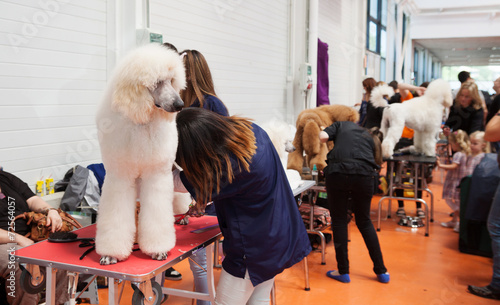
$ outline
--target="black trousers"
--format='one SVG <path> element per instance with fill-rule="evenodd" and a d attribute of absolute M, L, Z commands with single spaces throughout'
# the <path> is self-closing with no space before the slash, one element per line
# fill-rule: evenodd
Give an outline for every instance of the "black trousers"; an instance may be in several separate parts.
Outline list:
<path fill-rule="evenodd" d="M 332 221 L 333 240 L 335 249 L 339 274 L 349 274 L 348 245 L 348 233 L 347 228 L 348 222 L 347 215 L 349 209 L 354 213 L 356 225 L 361 233 L 374 266 L 373 271 L 377 274 L 381 274 L 387 272 L 383 259 L 378 237 L 370 217 L 370 209 L 374 188 L 373 188 L 375 176 L 352 175 L 346 174 L 332 173 L 326 176 L 326 183 L 327 195 Z"/>

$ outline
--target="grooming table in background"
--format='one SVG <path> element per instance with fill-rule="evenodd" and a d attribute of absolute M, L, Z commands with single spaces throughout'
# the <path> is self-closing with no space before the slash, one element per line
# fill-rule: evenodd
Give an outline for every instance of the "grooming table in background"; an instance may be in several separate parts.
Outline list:
<path fill-rule="evenodd" d="M 388 194 L 380 199 L 378 203 L 378 220 L 377 231 L 380 231 L 381 217 L 381 205 L 384 200 L 389 200 L 387 218 L 391 218 L 391 199 L 406 201 L 408 200 L 420 202 L 425 206 L 426 226 L 425 236 L 429 236 L 429 232 L 430 222 L 434 222 L 434 199 L 433 194 L 429 188 L 428 188 L 425 176 L 425 167 L 434 164 L 436 161 L 436 157 L 431 157 L 411 155 L 404 155 L 400 156 L 394 156 L 389 159 L 383 159 L 388 162 L 389 170 L 389 181 Z M 410 173 L 411 175 L 409 178 L 413 180 L 413 186 L 405 186 L 402 182 L 402 177 L 398 174 L 394 175 L 394 168 L 404 162 L 408 162 L 413 164 L 414 168 Z M 393 195 L 395 189 L 412 189 L 414 192 L 414 197 L 397 197 Z M 427 202 L 421 198 L 417 198 L 418 191 L 425 191 L 430 194 L 431 198 L 430 209 L 430 214 L 429 209 Z M 421 182 L 421 187 L 418 187 L 419 178 Z"/>
<path fill-rule="evenodd" d="M 302 202 L 302 198 L 305 193 L 309 193 L 311 192 L 311 188 L 315 186 L 315 181 L 311 180 L 304 180 L 302 184 L 298 187 L 295 189 L 293 189 L 293 193 L 294 197 L 299 196 L 298 201 L 298 205 L 300 206 Z M 308 261 L 306 256 L 303 260 L 304 264 L 305 278 L 305 290 L 308 291 L 310 290 L 309 279 Z M 272 292 L 273 293 L 272 298 L 272 305 L 276 304 L 274 292 L 274 288 Z M 311 213 L 311 218 L 313 215 L 314 211 L 314 207 L 312 204 Z M 308 232 L 309 234 L 309 229 Z"/>
<path fill-rule="evenodd" d="M 199 218 L 191 217 L 188 225 L 175 225 L 177 241 L 175 247 L 169 251 L 167 260 L 159 261 L 153 259 L 140 251 L 134 251 L 127 260 L 110 265 L 99 265 L 100 256 L 94 251 L 88 254 L 80 261 L 80 257 L 88 248 L 79 248 L 80 242 L 60 243 L 54 243 L 43 241 L 26 247 L 16 251 L 16 258 L 19 263 L 24 263 L 46 267 L 46 304 L 55 304 L 55 275 L 57 270 L 65 270 L 76 274 L 75 286 L 77 281 L 79 273 L 92 274 L 107 277 L 109 288 L 108 304 L 113 305 L 119 303 L 119 295 L 117 287 L 118 281 L 131 281 L 135 290 L 132 304 L 160 304 L 163 294 L 174 295 L 182 297 L 214 301 L 215 295 L 213 272 L 213 264 L 207 264 L 207 278 L 209 290 L 209 294 L 162 287 L 153 278 L 159 280 L 166 269 L 187 258 L 199 249 L 206 247 L 207 262 L 212 262 L 213 244 L 221 235 L 216 216 L 204 216 Z M 92 225 L 75 231 L 79 238 L 95 236 L 96 226 Z M 137 299 L 140 303 L 134 303 Z"/>

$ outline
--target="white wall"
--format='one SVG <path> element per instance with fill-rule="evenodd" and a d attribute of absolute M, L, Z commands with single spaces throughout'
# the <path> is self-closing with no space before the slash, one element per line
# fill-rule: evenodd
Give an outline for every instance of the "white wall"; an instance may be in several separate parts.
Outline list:
<path fill-rule="evenodd" d="M 14 172 L 21 178 L 31 184 L 42 177 L 46 178 L 50 175 L 55 178 L 60 178 L 69 167 L 76 164 L 88 164 L 99 160 L 100 156 L 95 137 L 94 118 L 95 108 L 106 82 L 106 2 L 97 0 L 79 1 L 53 1 L 5 0 L 0 2 L 0 55 L 0 161 L 6 171 Z"/>
<path fill-rule="evenodd" d="M 271 1 L 205 1 L 201 0 L 185 1 L 154 1 L 150 3 L 151 13 L 151 27 L 162 32 L 164 41 L 174 44 L 180 51 L 184 49 L 196 49 L 206 57 L 213 76 L 217 94 L 229 109 L 230 114 L 239 114 L 262 122 L 276 116 L 283 116 L 286 108 L 285 97 L 287 69 L 289 4 L 287 0 Z"/>
<path fill-rule="evenodd" d="M 357 102 L 361 101 L 362 95 L 362 82 L 364 73 L 363 60 L 365 52 L 366 40 L 366 1 L 359 1 L 340 0 L 336 1 L 319 1 L 319 27 L 318 31 L 320 39 L 329 45 L 329 73 L 330 91 L 329 96 L 330 100 L 330 104 L 340 104 L 352 106 Z"/>
<path fill-rule="evenodd" d="M 36 180 L 50 176 L 59 181 L 69 168 L 77 164 L 84 165 L 101 161 L 94 124 L 95 113 L 115 61 L 135 45 L 135 28 L 145 25 L 141 8 L 142 0 L 131 1 L 103 0 L 74 1 L 64 0 L 2 0 L 0 6 L 0 42 L 0 164 L 33 186 Z M 180 49 L 197 49 L 205 55 L 213 74 L 217 92 L 232 113 L 255 119 L 259 124 L 275 116 L 294 124 L 296 116 L 304 107 L 303 97 L 298 88 L 299 66 L 306 60 L 307 0 L 207 1 L 203 0 L 181 1 L 150 0 L 150 28 L 160 31 L 166 41 L 173 43 Z M 365 41 L 366 1 L 333 0 L 319 2 L 318 36 L 329 45 L 330 103 L 352 105 L 361 99 L 361 87 Z"/>

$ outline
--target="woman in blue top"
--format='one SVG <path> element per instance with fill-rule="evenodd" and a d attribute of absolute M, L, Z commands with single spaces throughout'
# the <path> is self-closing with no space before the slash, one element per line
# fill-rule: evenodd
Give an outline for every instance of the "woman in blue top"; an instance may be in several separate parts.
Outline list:
<path fill-rule="evenodd" d="M 327 276 L 336 280 L 346 283 L 350 282 L 348 252 L 347 216 L 349 210 L 354 213 L 357 226 L 365 242 L 374 265 L 373 269 L 379 281 L 383 283 L 388 283 L 390 278 L 384 263 L 378 238 L 370 217 L 370 207 L 374 189 L 374 183 L 382 163 L 381 144 L 381 134 L 376 127 L 372 129 L 372 133 L 352 122 L 345 121 L 334 123 L 320 132 L 319 138 L 322 143 L 333 140 L 334 146 L 327 156 L 328 166 L 324 169 L 328 201 L 332 219 L 332 227 L 338 270 L 327 271 Z"/>
<path fill-rule="evenodd" d="M 181 99 L 184 101 L 185 107 L 201 107 L 219 114 L 225 116 L 229 115 L 228 111 L 225 105 L 216 95 L 210 70 L 204 57 L 198 50 L 185 50 L 181 52 L 186 70 L 186 75 L 187 87 L 180 92 Z"/>
<path fill-rule="evenodd" d="M 245 119 L 237 117 L 226 117 L 198 108 L 186 108 L 177 115 L 177 124 L 179 140 L 176 162 L 183 168 L 183 172 L 174 171 L 174 184 L 177 191 L 189 191 L 202 211 L 207 202 L 214 201 L 220 228 L 224 237 L 223 245 L 225 254 L 222 271 L 217 289 L 215 304 L 255 304 L 268 301 L 274 277 L 285 269 L 302 260 L 311 250 L 310 242 L 288 181 L 278 155 L 266 132 L 258 126 Z"/>

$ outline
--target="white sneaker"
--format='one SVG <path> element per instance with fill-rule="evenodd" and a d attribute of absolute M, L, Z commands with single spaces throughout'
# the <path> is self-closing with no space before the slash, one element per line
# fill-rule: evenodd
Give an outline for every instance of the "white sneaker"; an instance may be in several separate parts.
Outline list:
<path fill-rule="evenodd" d="M 457 226 L 458 222 L 454 221 L 450 221 L 448 222 L 443 222 L 442 221 L 441 226 L 448 228 L 455 228 Z"/>
<path fill-rule="evenodd" d="M 458 222 L 456 222 L 456 224 L 454 228 L 453 227 L 454 232 L 459 233 L 460 231 L 460 223 Z"/>

